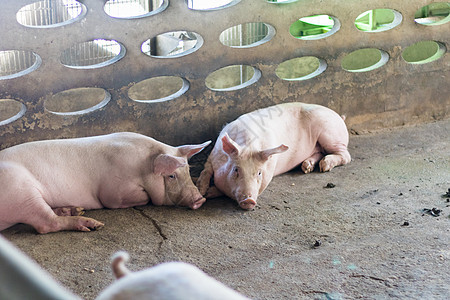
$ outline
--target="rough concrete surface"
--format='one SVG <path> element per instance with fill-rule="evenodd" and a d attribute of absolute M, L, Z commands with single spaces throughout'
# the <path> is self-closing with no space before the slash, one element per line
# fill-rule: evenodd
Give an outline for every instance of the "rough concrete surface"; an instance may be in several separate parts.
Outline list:
<path fill-rule="evenodd" d="M 203 207 L 195 211 L 184 208 L 146 206 L 127 209 L 87 211 L 86 215 L 104 222 L 106 227 L 94 232 L 62 232 L 38 236 L 32 228 L 25 225 L 17 225 L 2 232 L 5 237 L 36 261 L 56 279 L 75 293 L 86 299 L 92 299 L 114 280 L 109 265 L 110 256 L 117 250 L 127 250 L 130 254 L 129 269 L 138 270 L 166 261 L 182 261 L 192 263 L 220 281 L 254 299 L 447 299 L 450 294 L 450 208 L 449 197 L 443 196 L 450 187 L 450 165 L 449 144 L 450 120 L 416 126 L 400 128 L 362 135 L 351 135 L 349 149 L 354 161 L 327 173 L 316 172 L 305 175 L 298 169 L 275 178 L 258 200 L 259 205 L 255 211 L 242 211 L 231 199 L 221 198 L 208 201 Z M 423 209 L 441 209 L 439 216 L 433 216 Z"/>

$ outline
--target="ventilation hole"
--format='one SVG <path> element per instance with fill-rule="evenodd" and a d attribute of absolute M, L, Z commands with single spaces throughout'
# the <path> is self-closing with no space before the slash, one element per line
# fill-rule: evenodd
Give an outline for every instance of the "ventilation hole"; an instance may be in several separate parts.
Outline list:
<path fill-rule="evenodd" d="M 358 50 L 352 52 L 343 58 L 341 65 L 344 70 L 351 72 L 365 72 L 369 71 L 374 70 L 386 64 L 389 59 L 389 55 L 384 51 L 374 48 L 367 48 Z"/>
<path fill-rule="evenodd" d="M 402 54 L 403 59 L 407 62 L 413 64 L 423 64 L 432 62 L 442 57 L 446 53 L 446 49 L 445 45 L 439 42 L 431 41 L 421 41 L 410 46 L 405 49 Z"/>
<path fill-rule="evenodd" d="M 168 6 L 168 0 L 149 0 L 145 1 L 141 0 L 129 0 L 125 1 L 121 0 L 110 0 L 105 3 L 104 7 L 104 11 L 110 16 L 116 18 L 122 18 L 127 19 L 140 18 L 150 16 L 161 12 L 165 10 Z"/>
<path fill-rule="evenodd" d="M 306 80 L 317 76 L 322 73 L 326 70 L 327 66 L 326 62 L 322 59 L 312 56 L 306 56 L 304 57 L 296 58 L 288 60 L 282 63 L 277 67 L 276 71 L 276 75 L 281 79 L 291 81 L 295 81 Z"/>
<path fill-rule="evenodd" d="M 237 90 L 248 86 L 258 81 L 261 76 L 261 72 L 257 69 L 251 66 L 245 65 L 232 65 L 219 69 L 208 75 L 205 81 L 207 87 L 212 90 L 217 91 L 228 91 Z"/>
<path fill-rule="evenodd" d="M 124 57 L 126 52 L 125 47 L 116 41 L 112 40 L 97 39 L 75 45 L 63 51 L 60 58 L 62 64 L 68 67 L 78 69 L 90 69 L 103 67 L 114 63 Z"/>
<path fill-rule="evenodd" d="M 361 31 L 368 32 L 379 32 L 386 31 L 392 29 L 400 24 L 402 20 L 402 15 L 398 12 L 394 10 L 390 9 L 375 9 L 373 10 L 369 10 L 361 14 L 356 18 L 355 23 L 356 28 Z"/>
<path fill-rule="evenodd" d="M 236 4 L 240 2 L 242 0 L 190 0 L 186 0 L 188 8 L 194 10 L 201 10 L 205 11 L 222 9 L 227 8 Z"/>
<path fill-rule="evenodd" d="M 249 23 L 237 25 L 232 27 L 225 30 L 221 33 L 219 38 L 222 44 L 234 48 L 248 48 L 257 46 L 265 43 L 271 40 L 275 34 L 275 28 L 268 24 L 260 22 L 255 23 Z"/>
<path fill-rule="evenodd" d="M 80 115 L 95 111 L 105 106 L 110 101 L 111 95 L 105 90 L 101 88 L 76 88 L 74 89 L 66 90 L 58 93 L 44 100 L 44 105 L 45 109 L 50 112 L 59 115 Z"/>
<path fill-rule="evenodd" d="M 46 1 L 41 1 L 30 4 L 23 7 L 17 12 L 16 17 L 17 21 L 22 25 L 29 27 L 40 28 L 48 28 L 66 25 L 76 21 L 85 16 L 87 11 L 86 6 L 76 0 L 44 0 Z"/>
<path fill-rule="evenodd" d="M 184 94 L 189 88 L 189 83 L 186 79 L 174 76 L 161 76 L 144 80 L 135 84 L 129 89 L 128 94 L 129 98 L 135 101 L 140 102 L 152 102 L 150 103 L 172 100 Z"/>
<path fill-rule="evenodd" d="M 446 2 L 441 2 L 439 3 L 432 3 L 419 9 L 415 14 L 415 22 L 416 22 L 422 25 L 441 25 L 450 21 L 450 3 Z"/>
<path fill-rule="evenodd" d="M 291 3 L 299 1 L 300 0 L 266 0 L 266 2 L 276 4 L 284 4 Z"/>
<path fill-rule="evenodd" d="M 6 51 L 0 51 L 0 80 L 5 79 L 10 79 L 19 77 L 27 74 L 35 70 L 40 66 L 42 61 L 39 55 L 31 51 L 10 50 Z"/>
<path fill-rule="evenodd" d="M 143 53 L 152 57 L 161 58 L 174 58 L 183 56 L 194 52 L 200 48 L 203 44 L 203 38 L 198 34 L 194 32 L 182 31 L 174 31 L 161 34 L 144 42 L 141 47 L 141 50 Z"/>
<path fill-rule="evenodd" d="M 326 15 L 314 15 L 312 16 L 304 17 L 299 19 L 290 26 L 290 31 L 291 35 L 298 39 L 309 40 L 315 40 L 324 38 L 329 36 L 337 32 L 340 28 L 340 23 L 338 19 L 332 16 Z"/>
<path fill-rule="evenodd" d="M 25 114 L 26 110 L 26 106 L 18 101 L 10 99 L 0 99 L 0 126 L 8 124 L 20 118 Z"/>

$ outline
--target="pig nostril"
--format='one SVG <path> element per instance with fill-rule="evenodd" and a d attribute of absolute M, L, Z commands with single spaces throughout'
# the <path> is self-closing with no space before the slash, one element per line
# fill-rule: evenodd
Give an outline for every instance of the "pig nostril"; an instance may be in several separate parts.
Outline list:
<path fill-rule="evenodd" d="M 240 207 L 247 210 L 250 210 L 254 208 L 256 204 L 256 201 L 250 198 L 247 198 L 239 202 Z"/>
<path fill-rule="evenodd" d="M 190 209 L 197 209 L 203 205 L 203 203 L 207 200 L 203 197 L 201 197 L 199 198 L 192 203 L 190 207 L 192 208 Z"/>

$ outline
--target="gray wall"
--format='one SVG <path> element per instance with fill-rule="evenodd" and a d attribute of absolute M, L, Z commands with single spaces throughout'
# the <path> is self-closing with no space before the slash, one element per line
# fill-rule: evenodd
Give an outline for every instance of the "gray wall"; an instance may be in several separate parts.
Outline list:
<path fill-rule="evenodd" d="M 448 118 L 450 107 L 449 53 L 435 62 L 420 65 L 408 64 L 401 57 L 402 51 L 411 44 L 426 40 L 438 41 L 450 48 L 449 23 L 438 26 L 423 26 L 414 22 L 414 14 L 419 8 L 432 2 L 424 0 L 392 1 L 382 0 L 352 0 L 342 1 L 302 0 L 291 4 L 277 5 L 260 0 L 244 0 L 229 8 L 207 12 L 189 10 L 183 0 L 172 0 L 165 11 L 149 17 L 128 20 L 111 18 L 103 10 L 103 1 L 93 0 L 80 1 L 88 8 L 87 15 L 74 23 L 60 27 L 40 29 L 22 26 L 15 19 L 16 12 L 25 5 L 34 2 L 23 0 L 2 1 L 0 13 L 0 50 L 30 50 L 42 57 L 42 64 L 38 69 L 24 76 L 12 79 L 0 80 L 0 99 L 15 99 L 25 104 L 27 111 L 20 119 L 0 127 L 0 148 L 32 140 L 98 135 L 118 131 L 131 131 L 143 133 L 170 144 L 194 143 L 215 138 L 223 125 L 245 112 L 283 102 L 300 101 L 325 105 L 347 116 L 348 129 L 358 132 Z M 115 39 L 126 47 L 126 56 L 114 64 L 102 68 L 85 70 L 67 68 L 59 62 L 61 52 L 76 43 L 88 41 L 96 38 Z M 44 109 L 44 100 L 61 91 L 83 87 L 98 87 L 106 89 L 111 95 L 111 101 L 104 107 L 86 114 L 65 116 L 52 114 Z M 203 37 L 205 43 L 198 51 L 179 58 L 153 58 L 141 53 L 140 46 L 144 41 L 161 33 L 178 30 L 194 31 Z M 128 90 L 133 84 L 148 78 L 165 75 L 184 77 L 190 84 L 189 90 L 181 96 L 173 100 L 155 103 L 139 103 L 128 98 Z M 235 91 L 212 91 L 205 86 L 205 78 L 213 71 L 222 67 L 236 64 L 246 64 L 258 68 L 262 74 L 260 80 L 251 86 Z M 222 45 L 218 37 L 222 31 L 232 26 L 250 22 L 265 22 L 276 28 L 276 34 L 271 41 L 253 48 L 235 49 Z M 341 27 L 337 33 L 324 39 L 309 41 L 294 39 L 289 32 L 289 26 L 299 18 L 316 14 L 328 14 L 340 19 Z M 317 77 L 303 81 L 283 81 L 274 74 L 278 65 L 288 59 L 310 55 L 324 59 L 328 65 L 327 70 Z M 356 30 L 353 22 L 360 13 L 374 8 L 392 8 L 404 15 L 402 23 L 394 29 L 378 33 L 367 33 Z M 341 60 L 353 50 L 374 47 L 386 51 L 390 57 L 388 63 L 379 69 L 362 73 L 350 73 L 341 68 Z"/>

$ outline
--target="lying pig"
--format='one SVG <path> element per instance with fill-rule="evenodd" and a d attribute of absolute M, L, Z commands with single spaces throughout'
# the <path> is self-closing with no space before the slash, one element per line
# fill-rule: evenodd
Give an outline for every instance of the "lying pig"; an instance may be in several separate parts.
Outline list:
<path fill-rule="evenodd" d="M 238 202 L 241 208 L 249 210 L 255 207 L 258 196 L 263 192 L 274 176 L 287 172 L 300 164 L 303 171 L 308 173 L 314 170 L 315 166 L 319 161 L 320 172 L 329 171 L 336 166 L 343 165 L 349 163 L 351 158 L 347 148 L 349 138 L 347 129 L 343 119 L 333 111 L 325 107 L 317 105 L 300 103 L 286 103 L 262 109 L 243 115 L 223 128 L 197 182 L 200 193 L 208 198 L 216 196 L 221 192 Z M 215 188 L 210 186 L 210 180 L 213 175 Z"/>
<path fill-rule="evenodd" d="M 154 267 L 138 272 L 132 273 L 123 265 L 128 259 L 128 254 L 124 252 L 118 252 L 113 256 L 112 267 L 114 274 L 119 280 L 103 290 L 96 300 L 132 299 L 135 300 L 190 300 L 240 300 L 249 299 L 245 297 L 209 276 L 196 267 L 187 263 L 177 262 L 164 263 Z"/>
<path fill-rule="evenodd" d="M 198 145 L 188 145 L 172 147 L 140 134 L 125 132 L 93 137 L 31 142 L 11 147 L 0 152 L 0 231 L 18 223 L 25 223 L 31 225 L 40 233 L 44 233 L 68 230 L 89 231 L 105 225 L 91 218 L 82 217 L 83 209 L 116 208 L 123 208 L 147 204 L 150 200 L 155 205 L 177 205 L 188 206 L 193 209 L 199 208 L 205 200 L 192 182 L 189 172 L 188 159 L 208 145 L 211 141 Z"/>

